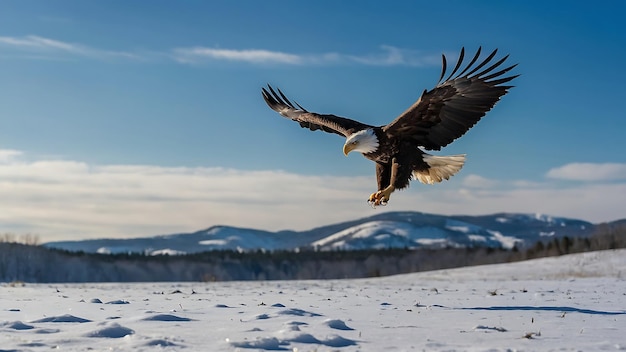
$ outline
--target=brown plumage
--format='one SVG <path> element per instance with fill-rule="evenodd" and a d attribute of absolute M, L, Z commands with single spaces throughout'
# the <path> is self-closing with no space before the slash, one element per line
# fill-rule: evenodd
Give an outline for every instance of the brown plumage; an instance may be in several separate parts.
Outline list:
<path fill-rule="evenodd" d="M 429 91 L 425 90 L 417 101 L 403 113 L 390 123 L 384 126 L 373 126 L 346 118 L 309 112 L 297 103 L 290 101 L 279 89 L 275 90 L 270 86 L 262 89 L 262 94 L 268 106 L 283 116 L 299 123 L 302 127 L 341 135 L 347 138 L 343 148 L 346 155 L 351 151 L 359 151 L 367 158 L 375 162 L 378 187 L 378 191 L 372 194 L 368 200 L 373 206 L 386 205 L 393 190 L 407 187 L 412 177 L 423 183 L 432 184 L 449 178 L 461 169 L 465 160 L 465 155 L 446 156 L 434 156 L 423 152 L 420 148 L 427 150 L 439 150 L 464 134 L 479 121 L 512 86 L 503 85 L 519 75 L 504 76 L 517 65 L 501 68 L 508 55 L 492 63 L 498 49 L 480 61 L 481 48 L 479 48 L 469 63 L 462 69 L 465 53 L 463 48 L 452 72 L 444 79 L 447 69 L 446 57 L 442 54 L 442 69 L 438 84 Z"/>

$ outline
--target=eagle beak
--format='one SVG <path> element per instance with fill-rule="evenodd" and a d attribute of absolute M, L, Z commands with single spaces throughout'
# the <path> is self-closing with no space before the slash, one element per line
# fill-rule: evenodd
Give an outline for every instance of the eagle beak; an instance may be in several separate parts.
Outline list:
<path fill-rule="evenodd" d="M 347 155 L 353 150 L 355 146 L 352 144 L 344 144 L 343 148 L 343 152 L 345 156 L 349 156 Z"/>

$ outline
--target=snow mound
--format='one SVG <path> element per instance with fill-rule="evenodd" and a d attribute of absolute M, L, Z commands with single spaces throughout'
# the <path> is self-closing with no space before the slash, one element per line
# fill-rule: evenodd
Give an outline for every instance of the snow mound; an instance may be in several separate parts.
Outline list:
<path fill-rule="evenodd" d="M 44 318 L 37 320 L 31 322 L 34 323 L 42 323 L 46 322 L 59 323 L 82 323 L 91 322 L 91 320 L 86 319 L 78 317 L 69 314 L 65 314 L 67 315 L 53 316 Z"/>
<path fill-rule="evenodd" d="M 354 330 L 354 329 L 347 326 L 344 321 L 337 319 L 329 319 L 324 322 L 324 324 L 331 328 L 339 330 Z"/>
<path fill-rule="evenodd" d="M 0 327 L 2 327 L 15 330 L 29 330 L 34 328 L 34 326 L 26 324 L 20 321 L 14 321 L 16 322 L 12 322 L 0 323 Z"/>
<path fill-rule="evenodd" d="M 170 322 L 183 322 L 192 321 L 192 319 L 188 318 L 180 317 L 175 315 L 169 314 L 156 314 L 158 315 L 153 315 L 145 318 L 141 320 L 147 321 L 151 321 Z"/>
<path fill-rule="evenodd" d="M 131 335 L 135 333 L 132 329 L 127 328 L 116 323 L 112 323 L 105 327 L 92 332 L 86 335 L 87 337 L 110 338 L 122 338 L 126 336 Z"/>

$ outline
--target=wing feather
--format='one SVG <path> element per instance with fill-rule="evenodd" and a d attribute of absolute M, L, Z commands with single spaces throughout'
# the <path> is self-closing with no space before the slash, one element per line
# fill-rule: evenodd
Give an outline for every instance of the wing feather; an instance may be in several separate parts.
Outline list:
<path fill-rule="evenodd" d="M 485 59 L 484 59 L 482 63 L 481 63 L 472 70 L 465 75 L 468 77 L 472 76 L 472 74 L 480 69 L 489 62 L 490 62 L 492 58 L 496 55 L 497 51 L 497 49 L 496 49 Z"/>
<path fill-rule="evenodd" d="M 484 59 L 479 61 L 481 48 L 479 48 L 469 64 L 459 73 L 455 74 L 463 64 L 464 54 L 464 49 L 462 49 L 456 64 L 450 75 L 444 81 L 439 83 L 431 91 L 425 91 L 417 101 L 396 119 L 382 129 L 391 136 L 412 140 L 418 145 L 430 150 L 439 150 L 464 134 L 480 120 L 499 100 L 512 86 L 501 85 L 514 79 L 520 75 L 502 77 L 517 65 L 497 70 L 509 57 L 509 54 L 489 65 L 497 53 L 497 49 L 492 52 Z M 443 55 L 442 72 L 441 77 L 445 77 L 446 61 Z"/>
<path fill-rule="evenodd" d="M 294 101 L 293 104 L 279 88 L 275 90 L 268 84 L 267 89 L 262 88 L 262 96 L 269 107 L 283 116 L 299 123 L 301 127 L 309 129 L 313 131 L 317 130 L 321 130 L 325 132 L 338 134 L 346 137 L 357 131 L 367 128 L 373 127 L 351 119 L 332 115 L 324 115 L 308 111 Z"/>
<path fill-rule="evenodd" d="M 509 55 L 507 55 L 495 63 L 493 65 L 482 71 L 481 72 L 474 75 L 475 77 L 479 77 L 483 79 L 482 76 L 488 73 L 497 67 L 501 64 L 507 59 Z"/>
<path fill-rule="evenodd" d="M 473 58 L 463 71 L 460 74 L 459 72 L 459 76 L 461 76 L 477 61 L 480 56 L 482 48 L 480 47 L 479 47 Z"/>
<path fill-rule="evenodd" d="M 500 71 L 496 72 L 484 77 L 480 77 L 484 80 L 487 81 L 491 80 L 491 79 L 502 75 L 517 66 L 517 64 L 515 64 Z M 514 76 L 510 78 L 508 79 L 511 79 L 518 76 Z"/>
<path fill-rule="evenodd" d="M 450 74 L 446 79 L 446 81 L 450 79 L 457 71 L 460 67 L 462 63 L 464 56 L 465 52 L 464 48 L 462 48 L 456 65 L 452 72 Z M 441 77 L 440 80 L 441 82 Z M 443 78 L 443 75 L 442 76 Z"/>
<path fill-rule="evenodd" d="M 442 80 L 445 74 L 447 67 L 447 63 L 445 55 L 442 54 L 442 68 L 439 80 L 437 81 L 440 82 Z"/>

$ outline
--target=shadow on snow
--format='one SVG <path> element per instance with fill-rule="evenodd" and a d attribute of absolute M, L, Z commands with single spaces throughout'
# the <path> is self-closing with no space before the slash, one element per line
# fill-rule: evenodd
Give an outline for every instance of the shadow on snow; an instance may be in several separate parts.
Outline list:
<path fill-rule="evenodd" d="M 479 310 L 502 311 L 514 311 L 518 310 L 523 311 L 546 311 L 569 312 L 573 312 L 586 314 L 601 315 L 619 315 L 626 314 L 626 311 L 602 311 L 587 309 L 583 309 L 574 307 L 560 306 L 495 306 L 491 307 L 479 307 L 459 308 L 465 310 Z"/>

